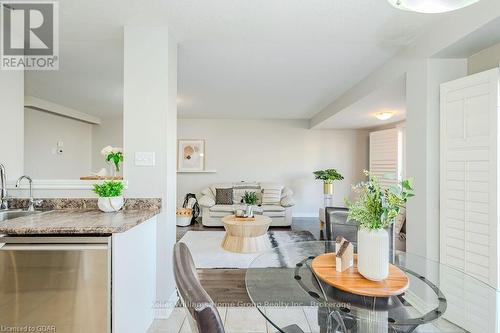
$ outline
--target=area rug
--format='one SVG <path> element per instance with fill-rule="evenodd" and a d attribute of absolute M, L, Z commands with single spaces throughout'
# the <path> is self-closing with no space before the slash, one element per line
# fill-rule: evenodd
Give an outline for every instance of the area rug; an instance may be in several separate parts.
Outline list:
<path fill-rule="evenodd" d="M 236 253 L 224 250 L 221 246 L 225 231 L 189 231 L 178 241 L 185 243 L 191 251 L 196 268 L 248 268 L 250 265 L 261 253 L 252 253 L 248 254 Z M 269 240 L 270 246 L 274 248 L 282 247 L 288 245 L 298 242 L 315 240 L 314 236 L 308 231 L 271 231 L 267 233 Z M 287 251 L 283 251 L 275 250 L 264 260 L 259 259 L 252 267 L 282 267 L 295 264 L 295 259 L 290 257 L 290 246 Z"/>

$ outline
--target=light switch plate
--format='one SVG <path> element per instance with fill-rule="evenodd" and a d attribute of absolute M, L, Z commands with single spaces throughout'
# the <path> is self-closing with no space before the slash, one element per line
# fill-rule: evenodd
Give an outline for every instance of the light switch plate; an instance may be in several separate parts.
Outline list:
<path fill-rule="evenodd" d="M 136 152 L 135 155 L 135 165 L 138 166 L 155 166 L 155 153 L 153 152 Z"/>

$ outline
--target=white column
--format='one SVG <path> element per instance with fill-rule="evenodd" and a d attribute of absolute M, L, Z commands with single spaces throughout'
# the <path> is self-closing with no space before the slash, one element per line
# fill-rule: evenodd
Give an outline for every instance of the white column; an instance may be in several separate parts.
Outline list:
<path fill-rule="evenodd" d="M 130 183 L 126 193 L 127 197 L 162 197 L 163 211 L 158 217 L 157 238 L 157 303 L 165 303 L 175 290 L 171 264 L 172 250 L 175 240 L 176 173 L 176 131 L 177 111 L 176 106 L 177 84 L 177 43 L 170 37 L 168 27 L 146 27 L 126 26 L 124 30 L 124 153 L 124 178 Z M 135 156 L 137 152 L 155 153 L 154 166 L 135 166 Z"/>
<path fill-rule="evenodd" d="M 406 176 L 415 178 L 415 192 L 416 196 L 409 201 L 407 207 L 407 252 L 418 254 L 434 260 L 439 260 L 439 130 L 440 123 L 439 112 L 439 84 L 467 75 L 467 59 L 423 59 L 414 61 L 407 72 L 406 91 L 407 106 L 406 159 Z"/>
<path fill-rule="evenodd" d="M 0 148 L 0 164 L 4 164 L 6 169 L 7 180 L 14 180 L 21 176 L 24 171 L 24 71 L 0 70 L 0 130 L 2 141 Z"/>

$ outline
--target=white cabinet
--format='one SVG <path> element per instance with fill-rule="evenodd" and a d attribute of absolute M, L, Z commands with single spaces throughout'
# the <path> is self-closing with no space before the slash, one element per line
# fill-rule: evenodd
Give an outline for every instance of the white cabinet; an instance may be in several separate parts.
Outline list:
<path fill-rule="evenodd" d="M 499 78 L 498 69 L 495 69 L 445 83 L 441 85 L 441 112 L 440 229 L 440 259 L 442 263 L 455 267 L 498 289 L 499 285 L 498 262 L 498 160 L 499 138 L 498 128 L 499 116 Z"/>

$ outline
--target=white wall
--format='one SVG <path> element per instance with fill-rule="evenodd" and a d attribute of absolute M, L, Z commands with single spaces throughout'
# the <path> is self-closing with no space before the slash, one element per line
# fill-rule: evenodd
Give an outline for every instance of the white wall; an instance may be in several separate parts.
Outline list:
<path fill-rule="evenodd" d="M 318 210 L 323 204 L 323 193 L 321 181 L 315 181 L 312 172 L 319 169 L 336 168 L 344 175 L 345 180 L 336 183 L 334 204 L 344 206 L 344 198 L 350 194 L 352 184 L 363 179 L 362 170 L 368 166 L 368 135 L 366 131 L 344 130 L 310 130 L 308 120 L 249 120 L 215 119 L 178 119 L 178 139 L 206 139 L 206 169 L 217 169 L 217 174 L 178 173 L 177 188 L 177 203 L 181 204 L 186 193 L 197 193 L 210 184 L 222 182 L 255 181 L 266 181 L 283 183 L 294 191 L 297 204 L 294 208 L 294 216 L 318 216 Z"/>
<path fill-rule="evenodd" d="M 24 164 L 24 113 L 23 109 L 24 105 L 24 71 L 16 71 L 2 70 L 0 73 L 0 119 L 2 143 L 0 147 L 0 164 L 4 164 L 6 169 L 7 177 L 10 180 L 16 179 L 23 174 Z"/>
<path fill-rule="evenodd" d="M 108 168 L 105 158 L 101 154 L 102 148 L 106 146 L 123 147 L 123 115 L 116 115 L 118 116 L 105 117 L 101 117 L 101 125 L 92 125 L 92 163 L 91 167 L 92 171 L 96 172 L 103 168 Z"/>
<path fill-rule="evenodd" d="M 408 71 L 406 88 L 407 92 L 406 147 L 406 168 L 407 176 L 415 178 L 415 197 L 408 201 L 407 208 L 407 252 L 415 253 L 439 261 L 439 180 L 440 158 L 439 154 L 440 108 L 440 84 L 466 75 L 467 67 L 466 59 L 421 59 L 413 62 Z"/>
<path fill-rule="evenodd" d="M 175 172 L 176 144 L 176 127 L 177 111 L 176 107 L 177 83 L 177 45 L 170 35 L 167 27 L 148 27 L 126 26 L 124 30 L 124 130 L 124 178 L 129 181 L 129 187 L 125 195 L 129 197 L 162 197 L 162 213 L 158 216 L 157 239 L 157 298 L 154 303 L 166 304 L 175 290 L 171 260 L 175 236 L 176 176 Z M 135 166 L 135 152 L 155 152 L 155 166 Z M 161 315 L 168 315 L 168 308 L 160 312 Z"/>
<path fill-rule="evenodd" d="M 468 62 L 468 75 L 481 72 L 490 69 L 498 67 L 500 62 L 500 43 L 498 43 L 473 55 L 469 57 Z"/>
<path fill-rule="evenodd" d="M 25 161 L 24 165 L 25 173 L 35 179 L 79 179 L 81 176 L 90 175 L 91 167 L 91 159 L 92 125 L 84 122 L 46 112 L 25 108 L 24 139 L 24 143 Z M 62 155 L 56 152 L 58 142 L 63 142 Z"/>

